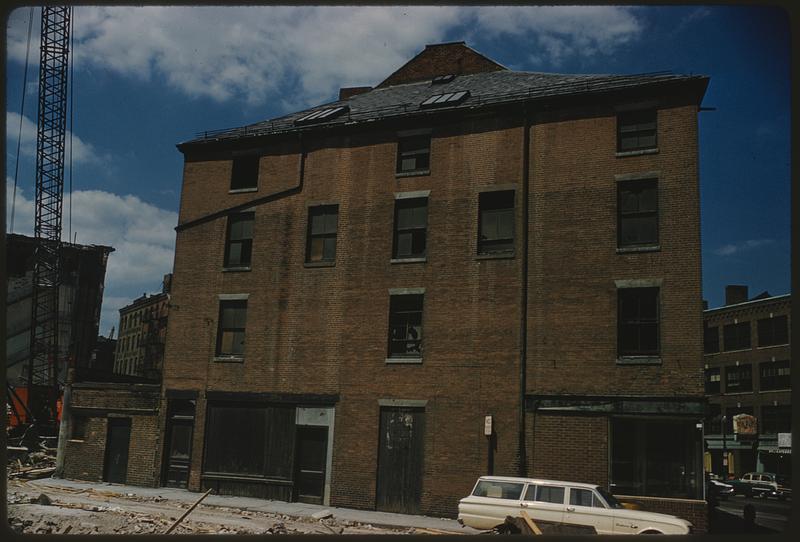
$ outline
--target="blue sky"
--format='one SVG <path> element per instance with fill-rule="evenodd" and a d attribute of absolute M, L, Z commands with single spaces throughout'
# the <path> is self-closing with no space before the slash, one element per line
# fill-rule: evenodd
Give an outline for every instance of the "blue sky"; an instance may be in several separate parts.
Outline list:
<path fill-rule="evenodd" d="M 342 86 L 375 85 L 430 43 L 460 40 L 511 69 L 565 73 L 638 73 L 666 70 L 712 77 L 703 105 L 717 110 L 700 113 L 700 172 L 702 215 L 703 294 L 712 307 L 723 304 L 725 284 L 747 284 L 753 296 L 767 289 L 772 295 L 790 292 L 790 103 L 789 26 L 783 11 L 752 6 L 400 7 L 81 7 L 74 7 L 74 76 L 72 148 L 72 231 L 79 243 L 115 246 L 109 262 L 101 326 L 103 335 L 117 322 L 119 308 L 145 292 L 158 292 L 163 274 L 171 271 L 183 164 L 175 144 L 193 137 L 198 132 L 255 122 L 334 99 Z M 29 9 L 18 8 L 6 20 L 6 227 L 8 231 L 13 198 L 16 233 L 32 234 L 33 216 L 39 10 L 35 11 L 15 199 L 13 192 Z M 65 202 L 64 239 L 69 235 L 68 198 Z"/>

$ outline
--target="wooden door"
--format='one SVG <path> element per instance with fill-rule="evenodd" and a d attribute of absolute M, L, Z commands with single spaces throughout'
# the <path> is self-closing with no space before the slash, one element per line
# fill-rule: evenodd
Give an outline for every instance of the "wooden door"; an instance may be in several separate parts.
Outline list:
<path fill-rule="evenodd" d="M 106 446 L 105 469 L 104 481 L 123 484 L 126 482 L 131 426 L 131 422 L 130 418 L 109 418 Z"/>
<path fill-rule="evenodd" d="M 423 469 L 424 443 L 424 409 L 401 407 L 381 408 L 380 415 L 380 426 L 376 499 L 376 508 L 382 511 L 412 514 L 419 514 Z"/>
<path fill-rule="evenodd" d="M 295 501 L 317 504 L 323 504 L 325 481 L 328 431 L 327 427 L 305 426 L 297 426 L 297 433 L 295 484 Z"/>
<path fill-rule="evenodd" d="M 168 420 L 167 437 L 167 449 L 165 471 L 165 485 L 170 487 L 187 488 L 190 467 L 191 453 L 191 447 L 194 419 L 185 419 L 173 418 Z"/>

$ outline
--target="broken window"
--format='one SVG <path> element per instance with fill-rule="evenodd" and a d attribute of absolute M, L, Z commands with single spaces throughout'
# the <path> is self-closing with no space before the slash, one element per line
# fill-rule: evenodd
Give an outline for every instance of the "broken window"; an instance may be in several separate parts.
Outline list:
<path fill-rule="evenodd" d="M 655 148 L 657 143 L 657 112 L 654 110 L 643 110 L 618 113 L 617 120 L 618 152 L 622 152 L 653 148 Z"/>
<path fill-rule="evenodd" d="M 747 392 L 752 391 L 752 373 L 750 364 L 742 364 L 744 365 L 732 366 L 728 366 L 725 368 L 726 378 L 726 393 L 741 392 Z"/>
<path fill-rule="evenodd" d="M 760 390 L 764 391 L 782 389 L 790 389 L 791 385 L 790 364 L 789 360 L 780 360 L 776 361 L 769 361 L 760 363 Z"/>
<path fill-rule="evenodd" d="M 71 431 L 70 438 L 77 440 L 84 440 L 87 433 L 88 419 L 90 419 L 86 416 L 78 414 L 73 414 L 71 418 Z"/>
<path fill-rule="evenodd" d="M 336 246 L 338 215 L 338 205 L 323 205 L 309 208 L 308 229 L 306 257 L 306 262 L 335 262 Z"/>
<path fill-rule="evenodd" d="M 763 319 L 759 319 L 757 323 L 758 327 L 758 347 L 789 344 L 788 333 L 788 320 L 786 315 Z"/>
<path fill-rule="evenodd" d="M 216 353 L 219 356 L 229 356 L 242 357 L 244 353 L 246 320 L 247 304 L 247 300 L 231 300 L 220 302 L 219 324 Z"/>
<path fill-rule="evenodd" d="M 237 190 L 257 188 L 259 168 L 260 156 L 256 155 L 249 155 L 234 157 L 233 160 L 230 190 Z"/>
<path fill-rule="evenodd" d="M 659 288 L 655 287 L 647 288 L 627 288 L 618 290 L 618 353 L 619 357 L 628 356 L 635 356 L 658 355 L 660 351 L 659 342 Z"/>
<path fill-rule="evenodd" d="M 411 295 L 391 295 L 390 302 L 389 358 L 420 358 L 422 354 L 422 326 L 423 294 L 413 294 Z"/>
<path fill-rule="evenodd" d="M 431 138 L 430 134 L 425 134 L 407 137 L 403 137 L 398 140 L 397 161 L 396 173 L 421 173 L 429 171 L 430 163 L 430 154 Z"/>
<path fill-rule="evenodd" d="M 228 227 L 225 251 L 224 267 L 229 268 L 236 268 L 249 267 L 251 263 L 253 234 L 254 212 L 247 212 L 229 216 L 228 221 Z"/>
<path fill-rule="evenodd" d="M 618 247 L 626 247 L 658 244 L 658 200 L 657 181 L 653 179 L 618 182 Z"/>
<path fill-rule="evenodd" d="M 514 190 L 500 191 L 484 192 L 479 195 L 479 227 L 478 254 L 502 254 L 513 253 L 514 247 Z"/>
<path fill-rule="evenodd" d="M 723 329 L 724 347 L 725 351 L 749 349 L 751 345 L 750 328 L 750 323 L 749 321 L 743 322 L 725 325 Z"/>
<path fill-rule="evenodd" d="M 395 203 L 395 226 L 393 248 L 393 258 L 420 258 L 426 256 L 427 209 L 428 198 L 413 198 L 411 199 L 398 199 Z"/>

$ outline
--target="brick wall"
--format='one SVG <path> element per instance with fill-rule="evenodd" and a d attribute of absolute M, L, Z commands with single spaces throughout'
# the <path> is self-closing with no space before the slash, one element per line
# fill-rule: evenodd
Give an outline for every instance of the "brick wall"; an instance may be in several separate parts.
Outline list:
<path fill-rule="evenodd" d="M 130 418 L 131 429 L 126 478 L 126 483 L 133 485 L 158 486 L 158 464 L 163 433 L 159 429 L 158 404 L 158 386 L 114 384 L 92 388 L 83 383 L 74 386 L 72 393 L 73 415 L 87 417 L 86 431 L 83 440 L 68 439 L 65 451 L 64 477 L 92 481 L 103 481 L 109 417 Z"/>

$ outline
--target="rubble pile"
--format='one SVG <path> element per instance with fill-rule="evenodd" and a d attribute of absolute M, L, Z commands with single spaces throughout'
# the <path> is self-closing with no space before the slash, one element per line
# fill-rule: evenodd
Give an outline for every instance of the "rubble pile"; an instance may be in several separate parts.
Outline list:
<path fill-rule="evenodd" d="M 38 446 L 38 449 L 33 449 L 29 446 L 21 446 L 7 445 L 7 451 L 8 461 L 7 468 L 8 478 L 39 478 L 48 477 L 55 471 L 56 465 L 56 449 L 48 446 L 46 441 L 42 441 Z"/>

